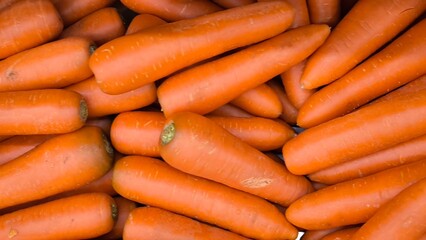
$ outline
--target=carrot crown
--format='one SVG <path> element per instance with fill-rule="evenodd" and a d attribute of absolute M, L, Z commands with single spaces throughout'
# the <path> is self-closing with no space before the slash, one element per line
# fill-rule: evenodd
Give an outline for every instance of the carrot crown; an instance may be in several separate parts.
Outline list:
<path fill-rule="evenodd" d="M 165 125 L 163 129 L 160 138 L 162 146 L 163 145 L 165 145 L 172 141 L 175 135 L 175 125 L 173 121 L 172 121 Z"/>

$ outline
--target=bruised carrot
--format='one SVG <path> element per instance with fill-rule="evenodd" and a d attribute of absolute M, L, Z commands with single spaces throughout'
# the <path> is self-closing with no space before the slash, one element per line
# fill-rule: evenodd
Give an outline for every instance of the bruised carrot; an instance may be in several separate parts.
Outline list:
<path fill-rule="evenodd" d="M 237 240 L 243 240 L 247 238 L 214 226 L 199 222 L 199 221 L 155 207 L 141 207 L 133 210 L 126 222 L 124 231 L 123 238 L 129 240 L 161 240 L 165 239 L 186 240 L 214 240 L 218 239 Z"/>
<path fill-rule="evenodd" d="M 126 156 L 117 161 L 114 167 L 113 186 L 120 195 L 134 201 L 151 206 L 157 207 L 190 217 L 194 217 L 198 220 L 209 223 L 248 237 L 263 239 L 295 239 L 297 235 L 297 230 L 287 222 L 284 216 L 275 206 L 263 199 L 218 183 L 191 175 L 180 171 L 159 160 L 141 156 Z"/>
<path fill-rule="evenodd" d="M 121 112 L 114 120 L 111 129 L 111 142 L 115 149 L 124 154 L 131 155 L 141 155 L 153 157 L 160 157 L 160 135 L 166 120 L 164 116 L 161 112 L 145 111 L 132 111 L 130 112 Z"/>
<path fill-rule="evenodd" d="M 159 102 L 166 117 L 180 111 L 189 111 L 201 114 L 205 114 L 234 99 L 243 93 L 267 81 L 285 71 L 307 57 L 318 48 L 328 35 L 330 30 L 327 25 L 310 25 L 290 30 L 272 38 L 216 60 L 203 64 L 179 73 L 168 78 L 159 86 L 157 94 Z M 277 3 L 282 1 L 273 1 Z"/>
<path fill-rule="evenodd" d="M 103 44 L 111 40 L 121 36 L 125 33 L 126 29 L 123 21 L 116 8 L 111 7 L 107 7 L 96 11 L 84 17 L 78 21 L 63 30 L 60 36 L 61 38 L 74 37 L 83 37 L 91 40 L 95 42 L 98 46 Z"/>
<path fill-rule="evenodd" d="M 106 117 L 102 117 L 89 119 L 86 121 L 85 126 L 95 126 L 101 128 L 104 134 L 108 137 L 110 136 L 111 127 L 112 123 L 113 120 L 111 116 L 104 116 Z"/>
<path fill-rule="evenodd" d="M 210 113 L 206 115 L 211 116 L 215 116 L 234 117 L 254 117 L 253 115 L 245 111 L 240 108 L 233 105 L 229 103 L 227 103 L 210 112 Z"/>
<path fill-rule="evenodd" d="M 84 125 L 87 118 L 87 105 L 83 98 L 80 94 L 68 90 L 58 89 L 44 89 L 42 90 L 36 90 L 9 92 L 0 93 L 0 135 L 21 135 L 44 134 L 55 134 L 71 132 L 80 128 Z"/>
<path fill-rule="evenodd" d="M 267 83 L 274 91 L 275 91 L 279 98 L 282 105 L 282 112 L 279 118 L 283 120 L 287 123 L 291 125 L 296 125 L 298 110 L 290 101 L 284 89 L 283 85 L 273 80 L 272 80 Z"/>
<path fill-rule="evenodd" d="M 283 155 L 289 171 L 295 174 L 308 174 L 345 162 L 371 154 L 426 134 L 426 113 L 426 89 L 415 94 L 403 96 L 392 100 L 374 104 L 339 118 L 334 119 L 320 125 L 307 129 L 296 137 L 287 142 L 283 148 Z"/>
<path fill-rule="evenodd" d="M 57 9 L 60 14 L 65 26 L 68 26 L 95 11 L 103 8 L 112 5 L 115 0 L 93 0 L 89 1 L 85 0 L 51 0 Z"/>
<path fill-rule="evenodd" d="M 0 181 L 0 191 L 3 195 L 0 199 L 0 209 L 11 206 L 46 197 L 63 192 L 78 188 L 100 177 L 110 169 L 112 164 L 112 149 L 99 128 L 95 127 L 85 127 L 76 131 L 65 134 L 61 134 L 44 142 L 28 152 L 13 160 L 0 166 L 0 171 L 2 174 Z"/>
<path fill-rule="evenodd" d="M 333 232 L 323 237 L 321 240 L 351 240 L 354 235 L 359 229 L 359 227 L 349 227 L 351 228 L 346 228 L 339 230 Z"/>
<path fill-rule="evenodd" d="M 63 29 L 63 23 L 59 14 L 54 5 L 48 0 L 21 0 L 15 2 L 8 7 L 0 11 L 0 59 L 3 59 L 20 52 L 37 46 L 52 40 L 58 36 Z"/>
<path fill-rule="evenodd" d="M 305 231 L 301 238 L 301 240 L 321 240 L 322 238 L 323 237 L 329 234 L 338 230 L 342 229 L 344 227 L 338 227 L 334 228 L 325 229 L 317 230 L 309 230 Z"/>
<path fill-rule="evenodd" d="M 46 240 L 53 239 L 86 239 L 99 236 L 111 230 L 113 226 L 116 215 L 116 206 L 112 198 L 108 195 L 100 193 L 89 193 L 61 199 L 38 205 L 0 216 L 0 239 L 42 239 Z"/>
<path fill-rule="evenodd" d="M 424 135 L 419 137 L 371 154 L 321 170 L 313 173 L 308 176 L 311 180 L 328 184 L 332 184 L 370 175 L 383 170 L 423 159 L 426 159 L 426 135 Z"/>
<path fill-rule="evenodd" d="M 425 224 L 426 220 L 426 179 L 424 179 L 407 188 L 397 195 L 386 204 L 379 208 L 375 214 L 357 231 L 351 239 L 357 240 L 364 239 L 398 239 L 415 240 L 425 236 L 426 228 Z"/>
<path fill-rule="evenodd" d="M 426 177 L 426 160 L 422 160 L 416 162 L 385 170 L 375 174 L 365 177 L 347 181 L 329 186 L 306 195 L 292 203 L 286 210 L 286 217 L 294 225 L 307 230 L 316 230 L 363 223 L 373 216 L 379 207 L 388 202 L 400 192 L 416 182 Z"/>
<path fill-rule="evenodd" d="M 133 18 L 128 27 L 125 34 L 132 34 L 149 27 L 157 26 L 163 24 L 167 23 L 166 21 L 154 15 L 150 14 L 139 14 Z"/>
<path fill-rule="evenodd" d="M 0 92 L 9 91 L 27 90 L 51 88 L 61 88 L 83 80 L 93 75 L 89 67 L 89 57 L 96 47 L 92 41 L 81 38 L 69 38 L 51 42 L 16 54 L 0 62 Z"/>
<path fill-rule="evenodd" d="M 384 0 L 372 1 L 368 0 L 359 0 L 346 16 L 342 19 L 334 29 L 327 40 L 308 60 L 301 81 L 304 88 L 310 89 L 325 85 L 341 77 L 358 64 L 394 37 L 425 11 L 426 7 L 426 2 L 422 0 L 390 1 Z M 382 73 L 387 72 L 378 66 Z M 380 21 L 377 20 L 380 16 Z"/>
<path fill-rule="evenodd" d="M 122 93 L 157 80 L 181 69 L 203 60 L 220 54 L 233 49 L 255 43 L 274 36 L 288 28 L 294 16 L 294 11 L 287 2 L 274 1 L 276 2 L 257 3 L 225 10 L 199 17 L 161 25 L 143 30 L 137 33 L 120 37 L 100 47 L 92 56 L 89 63 L 102 90 L 107 93 L 112 94 Z M 241 27 L 247 25 L 251 27 Z"/>
<path fill-rule="evenodd" d="M 111 231 L 104 235 L 103 235 L 97 239 L 102 240 L 111 240 L 120 239 L 123 237 L 123 233 L 126 221 L 130 214 L 137 206 L 137 204 L 133 201 L 127 199 L 120 196 L 114 197 L 114 198 L 117 208 L 118 216 L 113 228 L 112 227 Z"/>
<path fill-rule="evenodd" d="M 97 83 L 95 77 L 90 77 L 90 78 L 67 87 L 66 89 L 76 92 L 82 95 L 87 103 L 88 111 L 88 117 L 91 118 L 100 117 L 141 108 L 150 105 L 157 99 L 156 92 L 156 87 L 154 83 L 150 83 L 128 92 L 122 94 L 112 95 L 103 92 Z"/>
<path fill-rule="evenodd" d="M 307 0 L 307 3 L 309 11 L 310 19 L 311 23 L 318 24 L 326 24 L 332 27 L 333 27 L 339 22 L 341 9 L 340 8 L 340 0 Z"/>
<path fill-rule="evenodd" d="M 165 126 L 161 134 L 160 155 L 170 165 L 184 172 L 225 184 L 229 186 L 261 197 L 288 207 L 288 205 L 305 194 L 312 191 L 312 187 L 309 181 L 302 176 L 297 176 L 288 172 L 285 166 L 274 161 L 258 150 L 239 139 L 211 120 L 203 116 L 189 112 L 180 112 L 167 119 Z"/>
<path fill-rule="evenodd" d="M 238 7 L 241 6 L 251 4 L 256 2 L 256 0 L 213 0 L 213 2 L 221 6 L 221 7 L 228 8 Z"/>
<path fill-rule="evenodd" d="M 344 76 L 320 90 L 311 96 L 300 109 L 297 121 L 298 125 L 305 128 L 311 127 L 348 113 L 362 105 L 425 74 L 426 70 L 423 63 L 426 62 L 426 44 L 424 44 L 426 37 L 426 20 L 425 18 L 387 46 L 387 47 L 365 61 L 349 72 Z"/>

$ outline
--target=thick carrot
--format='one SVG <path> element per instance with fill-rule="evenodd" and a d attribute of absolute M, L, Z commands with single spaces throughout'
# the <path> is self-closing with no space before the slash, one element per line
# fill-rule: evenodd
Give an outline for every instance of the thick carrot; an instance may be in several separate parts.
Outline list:
<path fill-rule="evenodd" d="M 130 214 L 125 226 L 123 238 L 127 240 L 162 240 L 166 239 L 183 240 L 215 240 L 219 239 L 240 240 L 248 239 L 247 238 L 214 226 L 203 223 L 185 216 L 179 215 L 163 209 L 154 207 L 141 207 L 133 210 Z"/>
<path fill-rule="evenodd" d="M 300 109 L 297 121 L 298 125 L 305 128 L 311 127 L 348 113 L 362 105 L 425 74 L 426 74 L 426 68 L 423 66 L 426 61 L 426 44 L 424 44 L 426 39 L 426 19 L 424 19 L 391 43 L 387 47 L 365 61 L 336 81 L 323 88 L 311 96 Z"/>
<path fill-rule="evenodd" d="M 279 118 L 283 120 L 287 123 L 291 125 L 296 125 L 298 110 L 291 102 L 284 89 L 284 86 L 276 81 L 272 80 L 267 83 L 274 91 L 275 91 L 279 98 L 282 105 L 282 112 Z"/>
<path fill-rule="evenodd" d="M 48 0 L 20 0 L 0 11 L 0 59 L 3 59 L 20 52 L 37 46 L 52 40 L 58 36 L 63 29 L 63 23 L 59 14 L 54 5 Z"/>
<path fill-rule="evenodd" d="M 155 15 L 165 20 L 171 21 L 175 21 L 192 18 L 208 14 L 222 10 L 222 8 L 212 2 L 205 0 L 200 0 L 196 1 L 188 0 L 175 1 L 169 0 L 159 0 L 155 1 L 145 0 L 120 0 L 124 5 L 135 12 L 140 13 L 146 13 Z"/>
<path fill-rule="evenodd" d="M 165 161 L 172 166 L 184 172 L 219 182 L 234 188 L 259 196 L 287 207 L 292 202 L 313 190 L 310 182 L 302 176 L 297 176 L 288 172 L 285 166 L 274 161 L 258 150 L 239 139 L 211 120 L 203 116 L 189 112 L 182 112 L 174 115 L 167 119 L 165 126 L 161 134 L 160 154 Z"/>
<path fill-rule="evenodd" d="M 95 77 L 90 77 L 90 78 L 67 87 L 66 89 L 76 92 L 82 95 L 87 103 L 88 111 L 88 117 L 91 118 L 100 117 L 141 108 L 150 105 L 157 99 L 156 88 L 155 83 L 150 83 L 128 92 L 122 94 L 112 95 L 103 92 L 97 83 Z"/>
<path fill-rule="evenodd" d="M 426 7 L 426 2 L 422 0 L 411 0 L 399 1 L 379 0 L 375 1 L 365 0 L 359 0 L 346 16 L 342 19 L 334 29 L 325 43 L 309 58 L 301 80 L 302 84 L 306 89 L 310 89 L 325 85 L 341 77 L 350 70 L 394 37 L 425 11 Z M 383 69 L 378 66 L 377 69 Z"/>
<path fill-rule="evenodd" d="M 115 149 L 123 154 L 132 155 L 141 155 L 153 157 L 160 157 L 160 135 L 166 121 L 165 117 L 161 112 L 145 111 L 132 111 L 130 112 L 121 112 L 114 120 L 111 129 L 111 142 Z"/>
<path fill-rule="evenodd" d="M 254 117 L 253 115 L 229 103 L 227 103 L 210 112 L 210 113 L 206 115 L 211 116 L 215 116 L 234 117 Z"/>
<path fill-rule="evenodd" d="M 78 129 L 84 125 L 87 118 L 87 105 L 83 98 L 80 94 L 68 90 L 58 89 L 45 89 L 41 90 L 36 90 L 9 92 L 4 92 L 0 93 L 0 135 L 21 135 L 44 134 L 57 134 L 70 132 Z"/>
<path fill-rule="evenodd" d="M 352 239 L 356 240 L 367 239 L 390 239 L 388 240 L 398 239 L 415 240 L 425 236 L 426 230 L 426 179 L 423 179 L 407 188 L 398 194 L 386 204 L 379 208 L 375 214 L 356 232 Z"/>
<path fill-rule="evenodd" d="M 248 237 L 263 239 L 295 239 L 297 235 L 297 230 L 287 222 L 284 216 L 275 206 L 263 199 L 209 180 L 190 175 L 180 171 L 159 160 L 141 156 L 126 156 L 117 161 L 114 167 L 113 186 L 120 195 L 131 200 L 147 205 L 161 208 L 221 227 Z"/>
<path fill-rule="evenodd" d="M 189 69 L 172 76 L 165 80 L 159 87 L 157 92 L 159 101 L 163 111 L 167 116 L 180 111 L 189 111 L 201 114 L 205 114 L 234 99 L 243 93 L 269 80 L 290 68 L 307 57 L 320 46 L 329 34 L 329 27 L 325 25 L 308 25 L 299 28 L 290 30 L 272 38 L 216 60 Z M 280 1 L 273 1 L 276 3 L 282 2 Z"/>
<path fill-rule="evenodd" d="M 113 226 L 116 215 L 116 205 L 113 199 L 108 195 L 100 193 L 89 193 L 61 199 L 38 205 L 0 216 L 0 239 L 35 239 L 51 240 L 64 239 L 87 239 L 99 236 L 111 230 Z"/>
<path fill-rule="evenodd" d="M 213 0 L 213 2 L 221 6 L 221 7 L 228 8 L 238 7 L 241 6 L 251 4 L 256 2 L 256 0 Z"/>
<path fill-rule="evenodd" d="M 307 0 L 307 4 L 308 6 L 310 19 L 311 23 L 318 24 L 326 24 L 332 27 L 335 27 L 338 22 L 339 22 L 341 14 L 340 4 L 340 0 Z"/>
<path fill-rule="evenodd" d="M 113 240 L 120 239 L 124 236 L 123 235 L 125 224 L 131 212 L 135 209 L 136 209 L 137 205 L 135 202 L 120 196 L 114 197 L 115 202 L 117 207 L 118 213 L 117 219 L 111 231 L 104 235 L 96 239 L 103 240 Z"/>
<path fill-rule="evenodd" d="M 256 117 L 247 118 L 233 117 L 229 117 L 209 116 L 208 118 L 238 138 L 247 143 L 251 146 L 261 151 L 268 151 L 282 148 L 285 142 L 292 138 L 296 135 L 293 129 L 285 123 L 280 123 L 271 119 Z"/>
<path fill-rule="evenodd" d="M 89 40 L 81 38 L 68 38 L 47 43 L 39 46 L 16 54 L 0 62 L 0 92 L 9 91 L 27 90 L 51 88 L 61 88 L 83 80 L 93 75 L 89 67 L 89 58 L 95 47 L 94 43 Z"/>
<path fill-rule="evenodd" d="M 287 142 L 283 148 L 283 155 L 287 166 L 290 171 L 295 174 L 309 174 L 344 162 L 365 156 L 426 134 L 426 113 L 426 89 L 415 94 L 403 96 L 392 100 L 374 104 L 339 118 L 334 119 L 318 126 L 307 129 L 296 137 Z"/>
<path fill-rule="evenodd" d="M 150 14 L 139 14 L 132 19 L 127 29 L 125 34 L 132 34 L 149 27 L 152 27 L 167 23 L 166 21 L 154 15 Z"/>
<path fill-rule="evenodd" d="M 422 160 L 416 162 L 385 170 L 375 174 L 365 177 L 347 181 L 329 186 L 306 195 L 297 200 L 288 207 L 286 211 L 286 217 L 294 225 L 307 230 L 316 230 L 357 224 L 366 222 L 377 210 L 381 206 L 388 202 L 405 188 L 426 177 L 426 160 Z"/>
<path fill-rule="evenodd" d="M 378 152 L 340 164 L 315 172 L 309 175 L 309 178 L 314 181 L 328 184 L 332 184 L 370 175 L 389 168 L 416 161 L 426 158 L 426 134 L 417 138 L 396 145 Z"/>
<path fill-rule="evenodd" d="M 121 36 L 125 33 L 126 29 L 123 21 L 116 8 L 111 7 L 107 7 L 96 11 L 84 17 L 78 21 L 64 29 L 61 34 L 59 38 L 76 37 L 83 37 L 89 39 L 93 41 L 99 46 L 111 40 Z"/>
<path fill-rule="evenodd" d="M 107 7 L 113 4 L 116 0 L 93 0 L 89 1 L 85 0 L 51 0 L 55 6 L 58 10 L 63 20 L 65 26 L 68 26 L 93 12 L 102 8 Z"/>
<path fill-rule="evenodd" d="M 304 233 L 302 237 L 301 236 L 301 240 L 321 240 L 322 238 L 323 237 L 329 234 L 338 230 L 342 229 L 344 227 L 335 227 L 337 228 L 333 228 L 318 230 L 310 230 L 304 231 Z"/>
<path fill-rule="evenodd" d="M 135 88 L 157 80 L 187 66 L 230 50 L 264 40 L 284 31 L 290 25 L 294 15 L 294 11 L 288 3 L 277 1 L 276 2 L 256 3 L 226 10 L 191 19 L 161 25 L 146 29 L 142 31 L 115 39 L 100 47 L 92 56 L 89 63 L 103 91 L 111 94 L 129 91 Z M 241 27 L 247 25 L 251 27 Z"/>
<path fill-rule="evenodd" d="M 48 140 L 21 156 L 0 166 L 0 172 L 2 176 L 0 180 L 0 191 L 3 195 L 0 199 L 0 209 L 11 206 L 46 197 L 80 187 L 100 177 L 110 169 L 112 164 L 112 149 L 105 137 L 103 137 L 102 131 L 96 127 L 85 127 L 76 131 L 65 134 L 61 134 Z"/>
<path fill-rule="evenodd" d="M 323 237 L 321 240 L 352 240 L 354 235 L 359 229 L 361 227 L 349 227 L 351 228 L 346 228 L 339 230 L 333 232 Z M 405 237 L 404 239 L 406 239 Z"/>
<path fill-rule="evenodd" d="M 111 126 L 113 121 L 113 117 L 111 116 L 104 116 L 106 117 L 92 118 L 87 120 L 85 124 L 85 126 L 95 126 L 101 128 L 104 134 L 108 137 L 110 136 Z"/>

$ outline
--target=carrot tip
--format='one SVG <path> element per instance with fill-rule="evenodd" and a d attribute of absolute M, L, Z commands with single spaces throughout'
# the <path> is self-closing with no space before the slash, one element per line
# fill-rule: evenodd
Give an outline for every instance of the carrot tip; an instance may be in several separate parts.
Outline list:
<path fill-rule="evenodd" d="M 161 144 L 164 145 L 165 145 L 172 141 L 175 135 L 175 125 L 173 121 L 171 121 L 171 122 L 165 125 L 161 134 Z"/>

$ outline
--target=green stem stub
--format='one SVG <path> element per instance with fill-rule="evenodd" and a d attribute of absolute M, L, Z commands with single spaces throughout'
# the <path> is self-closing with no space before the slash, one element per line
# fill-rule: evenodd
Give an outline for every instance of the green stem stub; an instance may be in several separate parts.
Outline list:
<path fill-rule="evenodd" d="M 164 145 L 165 145 L 172 141 L 175 135 L 175 125 L 173 121 L 172 121 L 165 125 L 163 129 L 160 137 L 161 139 L 161 144 Z"/>

